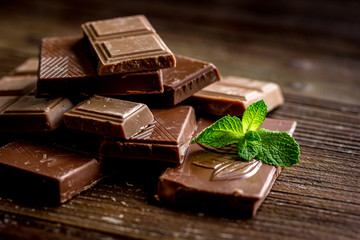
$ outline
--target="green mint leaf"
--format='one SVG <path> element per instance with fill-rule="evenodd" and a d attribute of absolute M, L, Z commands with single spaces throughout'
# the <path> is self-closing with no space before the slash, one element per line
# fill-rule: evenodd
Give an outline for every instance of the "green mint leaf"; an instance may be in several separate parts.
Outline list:
<path fill-rule="evenodd" d="M 237 147 L 237 151 L 240 157 L 247 161 L 249 161 L 255 157 L 258 153 L 258 143 L 261 139 L 257 132 L 253 131 L 250 131 L 246 133 L 244 137 L 241 138 L 238 142 Z"/>
<path fill-rule="evenodd" d="M 225 116 L 217 121 L 213 124 L 205 129 L 197 136 L 190 143 L 198 143 L 202 144 L 206 146 L 219 147 L 229 144 L 233 143 L 237 143 L 240 138 L 244 136 L 242 124 L 241 120 L 237 117 Z"/>
<path fill-rule="evenodd" d="M 267 164 L 272 165 L 278 166 L 285 167 L 291 166 L 299 162 L 299 156 L 300 152 L 298 143 L 286 132 L 272 131 L 265 129 L 261 129 L 257 131 L 257 132 L 261 139 L 258 143 L 258 153 L 256 156 L 256 158 Z"/>
<path fill-rule="evenodd" d="M 239 156 L 243 159 L 247 161 L 249 161 L 254 158 L 258 154 L 259 150 L 259 142 L 257 141 L 249 141 L 244 137 L 240 139 L 237 145 L 237 149 Z"/>
<path fill-rule="evenodd" d="M 259 135 L 256 131 L 250 131 L 246 133 L 245 136 L 246 140 L 251 141 L 260 141 L 261 139 Z"/>
<path fill-rule="evenodd" d="M 245 133 L 249 131 L 256 131 L 263 122 L 265 119 L 267 112 L 267 107 L 264 101 L 260 99 L 260 101 L 250 105 L 245 111 L 242 118 L 243 129 Z"/>

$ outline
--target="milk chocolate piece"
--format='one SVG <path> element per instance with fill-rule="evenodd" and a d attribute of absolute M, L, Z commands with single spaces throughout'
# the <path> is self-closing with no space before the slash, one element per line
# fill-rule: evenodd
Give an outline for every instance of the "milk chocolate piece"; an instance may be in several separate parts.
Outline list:
<path fill-rule="evenodd" d="M 154 120 L 153 115 L 145 104 L 116 99 L 94 95 L 93 97 L 81 103 L 64 115 L 64 121 L 67 127 L 69 128 L 103 135 L 114 136 L 127 139 L 139 132 Z"/>
<path fill-rule="evenodd" d="M 74 106 L 68 98 L 47 99 L 45 98 L 35 98 L 35 96 L 26 95 L 13 102 L 0 112 L 0 132 L 34 132 L 51 131 L 57 128 L 62 122 L 63 114 Z M 10 97 L 9 101 L 13 101 L 13 97 Z"/>
<path fill-rule="evenodd" d="M 150 96 L 129 96 L 127 99 L 139 100 L 155 107 L 164 106 L 174 106 L 188 98 L 195 93 L 212 83 L 220 80 L 220 76 L 218 70 L 213 64 L 199 60 L 179 55 L 176 55 L 176 67 L 161 70 L 162 72 L 164 84 L 164 92 L 161 94 L 154 94 Z"/>
<path fill-rule="evenodd" d="M 6 76 L 0 79 L 0 96 L 20 96 L 25 94 L 35 89 L 36 87 L 37 78 L 36 75 L 22 75 L 18 76 Z"/>
<path fill-rule="evenodd" d="M 137 15 L 136 16 L 122 17 L 111 19 L 98 21 L 88 22 L 82 25 L 82 28 L 89 41 L 92 48 L 98 60 L 98 66 L 97 71 L 99 75 L 124 74 L 122 73 L 145 71 L 167 68 L 175 66 L 175 57 L 162 40 L 148 21 L 144 15 Z"/>
<path fill-rule="evenodd" d="M 279 85 L 274 83 L 230 76 L 224 78 L 220 81 L 212 84 L 204 88 L 193 95 L 190 100 L 191 104 L 198 110 L 219 116 L 230 115 L 241 116 L 249 105 L 263 99 L 268 107 L 268 111 L 272 110 L 276 107 L 284 103 L 284 100 Z"/>
<path fill-rule="evenodd" d="M 164 161 L 176 163 L 178 164 L 182 162 L 193 133 L 196 127 L 196 121 L 193 108 L 189 106 L 176 106 L 178 107 L 167 109 L 151 109 L 154 115 L 155 121 L 141 132 L 137 134 L 128 140 L 122 140 L 111 138 L 105 138 L 105 139 L 101 146 L 100 151 L 101 156 L 106 157 L 127 159 L 128 158 L 143 159 Z"/>
<path fill-rule="evenodd" d="M 97 76 L 90 60 L 90 56 L 87 52 L 86 44 L 82 36 L 72 36 L 68 37 L 44 38 L 42 41 L 41 50 L 39 79 L 37 85 L 37 97 L 46 97 L 50 96 L 55 97 L 77 95 L 81 94 L 90 95 L 95 93 L 104 95 L 148 94 L 153 93 L 159 93 L 163 92 L 163 85 L 161 71 L 154 71 L 106 76 Z"/>
<path fill-rule="evenodd" d="M 39 65 L 39 58 L 37 57 L 31 57 L 33 58 L 28 58 L 27 60 L 17 67 L 12 71 L 11 72 L 12 75 L 32 75 L 37 76 Z"/>
<path fill-rule="evenodd" d="M 232 215 L 247 217 L 254 216 L 260 205 L 264 200 L 268 194 L 273 184 L 281 171 L 280 167 L 271 166 L 254 159 L 249 162 L 239 161 L 238 155 L 229 155 L 205 150 L 196 144 L 192 144 L 189 148 L 183 164 L 174 168 L 168 168 L 160 177 L 158 185 L 158 197 L 162 200 L 183 208 L 206 212 L 211 214 Z M 286 120 L 266 119 L 261 127 L 271 130 L 285 131 L 291 134 L 295 131 L 296 122 Z M 203 129 L 211 124 L 211 121 L 204 119 L 200 119 L 198 125 L 198 133 Z"/>
<path fill-rule="evenodd" d="M 0 148 L 0 193 L 18 197 L 24 201 L 28 201 L 38 203 L 55 204 L 62 203 L 97 183 L 102 177 L 102 164 L 94 158 L 62 150 L 49 145 L 45 145 L 32 140 L 17 140 Z"/>

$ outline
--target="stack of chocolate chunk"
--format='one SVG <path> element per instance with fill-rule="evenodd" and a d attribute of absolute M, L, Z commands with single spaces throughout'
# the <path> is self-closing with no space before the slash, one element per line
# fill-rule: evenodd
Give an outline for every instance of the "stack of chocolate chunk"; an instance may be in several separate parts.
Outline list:
<path fill-rule="evenodd" d="M 106 20 L 89 22 L 82 25 L 84 36 L 44 38 L 41 45 L 40 59 L 30 59 L 7 76 L 0 79 L 0 129 L 2 146 L 0 150 L 0 192 L 14 194 L 25 198 L 33 197 L 46 203 L 62 203 L 84 190 L 92 186 L 109 173 L 105 159 L 141 159 L 171 162 L 179 166 L 165 170 L 159 180 L 158 198 L 184 207 L 189 201 L 193 207 L 196 201 L 199 207 L 213 208 L 219 204 L 232 209 L 239 209 L 239 214 L 253 215 L 269 191 L 281 169 L 255 163 L 252 173 L 240 177 L 241 170 L 237 177 L 221 176 L 213 177 L 213 170 L 226 162 L 233 161 L 230 156 L 207 152 L 195 145 L 188 147 L 195 131 L 200 131 L 212 122 L 201 117 L 198 129 L 195 113 L 199 119 L 203 113 L 219 116 L 228 114 L 241 116 L 248 105 L 263 98 L 270 110 L 283 103 L 282 93 L 277 84 L 233 77 L 221 78 L 214 64 L 172 53 L 143 14 Z M 294 131 L 294 122 L 269 120 L 265 123 L 270 130 Z"/>

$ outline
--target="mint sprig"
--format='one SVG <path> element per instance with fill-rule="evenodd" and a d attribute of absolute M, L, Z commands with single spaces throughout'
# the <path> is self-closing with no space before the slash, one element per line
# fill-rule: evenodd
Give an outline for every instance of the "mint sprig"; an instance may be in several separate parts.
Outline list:
<path fill-rule="evenodd" d="M 242 120 L 234 116 L 226 116 L 220 119 L 210 126 L 205 129 L 190 142 L 193 143 L 199 143 L 208 147 L 221 147 L 230 144 L 237 143 L 237 154 L 244 160 L 249 161 L 254 158 L 258 159 L 267 164 L 284 167 L 291 166 L 299 162 L 299 156 L 300 152 L 298 143 L 286 132 L 272 131 L 264 129 L 258 129 L 265 119 L 267 112 L 267 107 L 263 100 L 261 100 L 249 106 L 244 112 Z"/>

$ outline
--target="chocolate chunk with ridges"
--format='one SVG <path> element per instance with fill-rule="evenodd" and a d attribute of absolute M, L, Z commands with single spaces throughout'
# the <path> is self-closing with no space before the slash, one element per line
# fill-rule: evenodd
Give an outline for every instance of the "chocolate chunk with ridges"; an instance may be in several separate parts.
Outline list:
<path fill-rule="evenodd" d="M 225 154 L 218 152 L 209 151 L 202 148 L 197 144 L 191 144 L 183 164 L 174 168 L 168 168 L 160 177 L 158 185 L 158 196 L 161 200 L 182 208 L 189 209 L 196 211 L 203 211 L 210 214 L 231 215 L 247 217 L 254 216 L 260 205 L 264 200 L 268 194 L 273 184 L 281 171 L 280 167 L 271 166 L 254 159 L 249 162 L 241 161 L 237 155 Z M 290 134 L 294 132 L 297 122 L 285 120 L 266 119 L 261 127 L 271 130 L 284 131 Z M 199 120 L 197 133 L 198 133 L 213 122 L 203 118 Z"/>
<path fill-rule="evenodd" d="M 82 37 L 74 36 L 69 37 L 64 37 L 44 38 L 42 39 L 40 59 L 39 80 L 37 84 L 37 96 L 63 96 L 90 92 L 90 89 L 95 76 L 95 72 L 86 51 Z"/>
<path fill-rule="evenodd" d="M 144 15 L 137 15 L 136 16 L 122 17 L 112 19 L 88 22 L 81 26 L 90 43 L 92 49 L 98 60 L 98 64 L 97 71 L 99 75 L 104 75 L 121 74 L 131 72 L 148 71 L 171 67 L 175 66 L 175 57 L 162 40 L 148 21 Z"/>
<path fill-rule="evenodd" d="M 195 93 L 188 102 L 198 110 L 219 116 L 229 115 L 236 116 L 241 116 L 249 105 L 263 99 L 268 107 L 268 111 L 270 111 L 284 102 L 280 87 L 276 83 L 255 80 L 230 76 L 224 78 L 220 81 L 212 84 Z"/>
<path fill-rule="evenodd" d="M 101 146 L 100 151 L 101 156 L 105 157 L 126 159 L 129 158 L 155 160 L 171 162 L 178 164 L 182 162 L 193 133 L 196 127 L 196 121 L 193 108 L 189 106 L 178 106 L 174 108 L 164 109 L 152 109 L 155 121 L 142 131 L 126 141 L 113 138 L 105 138 L 105 139 Z"/>
<path fill-rule="evenodd" d="M 36 132 L 51 131 L 57 128 L 62 122 L 64 113 L 73 107 L 73 103 L 69 99 L 65 98 L 48 99 L 46 98 L 35 98 L 35 96 L 26 95 L 28 96 L 23 96 L 5 108 L 0 114 L 0 132 Z"/>
<path fill-rule="evenodd" d="M 154 120 L 153 115 L 145 104 L 116 99 L 94 95 L 93 97 L 79 104 L 64 115 L 64 119 L 65 125 L 69 128 L 109 136 L 114 136 L 127 139 L 139 132 Z"/>
<path fill-rule="evenodd" d="M 17 140 L 6 145 L 0 148 L 0 193 L 17 197 L 21 200 L 37 203 L 54 204 L 62 203 L 97 183 L 102 177 L 102 164 L 94 158 L 62 150 L 49 145 L 45 145 L 29 139 L 30 140 Z"/>
<path fill-rule="evenodd" d="M 161 70 L 163 76 L 164 86 L 164 92 L 161 94 L 154 94 L 150 96 L 141 95 L 135 96 L 125 96 L 126 99 L 141 101 L 155 107 L 168 106 L 174 106 L 192 96 L 192 95 L 210 84 L 220 80 L 220 76 L 218 70 L 213 64 L 203 61 L 179 55 L 176 55 L 177 62 L 176 67 Z"/>
<path fill-rule="evenodd" d="M 97 76 L 90 59 L 90 55 L 87 50 L 85 41 L 82 36 L 73 36 L 69 37 L 45 38 L 42 41 L 41 52 L 39 78 L 37 85 L 37 97 L 53 97 L 77 95 L 81 94 L 90 95 L 95 93 L 104 95 L 148 94 L 163 92 L 163 85 L 161 71 L 154 71 L 114 75 L 108 76 Z"/>

